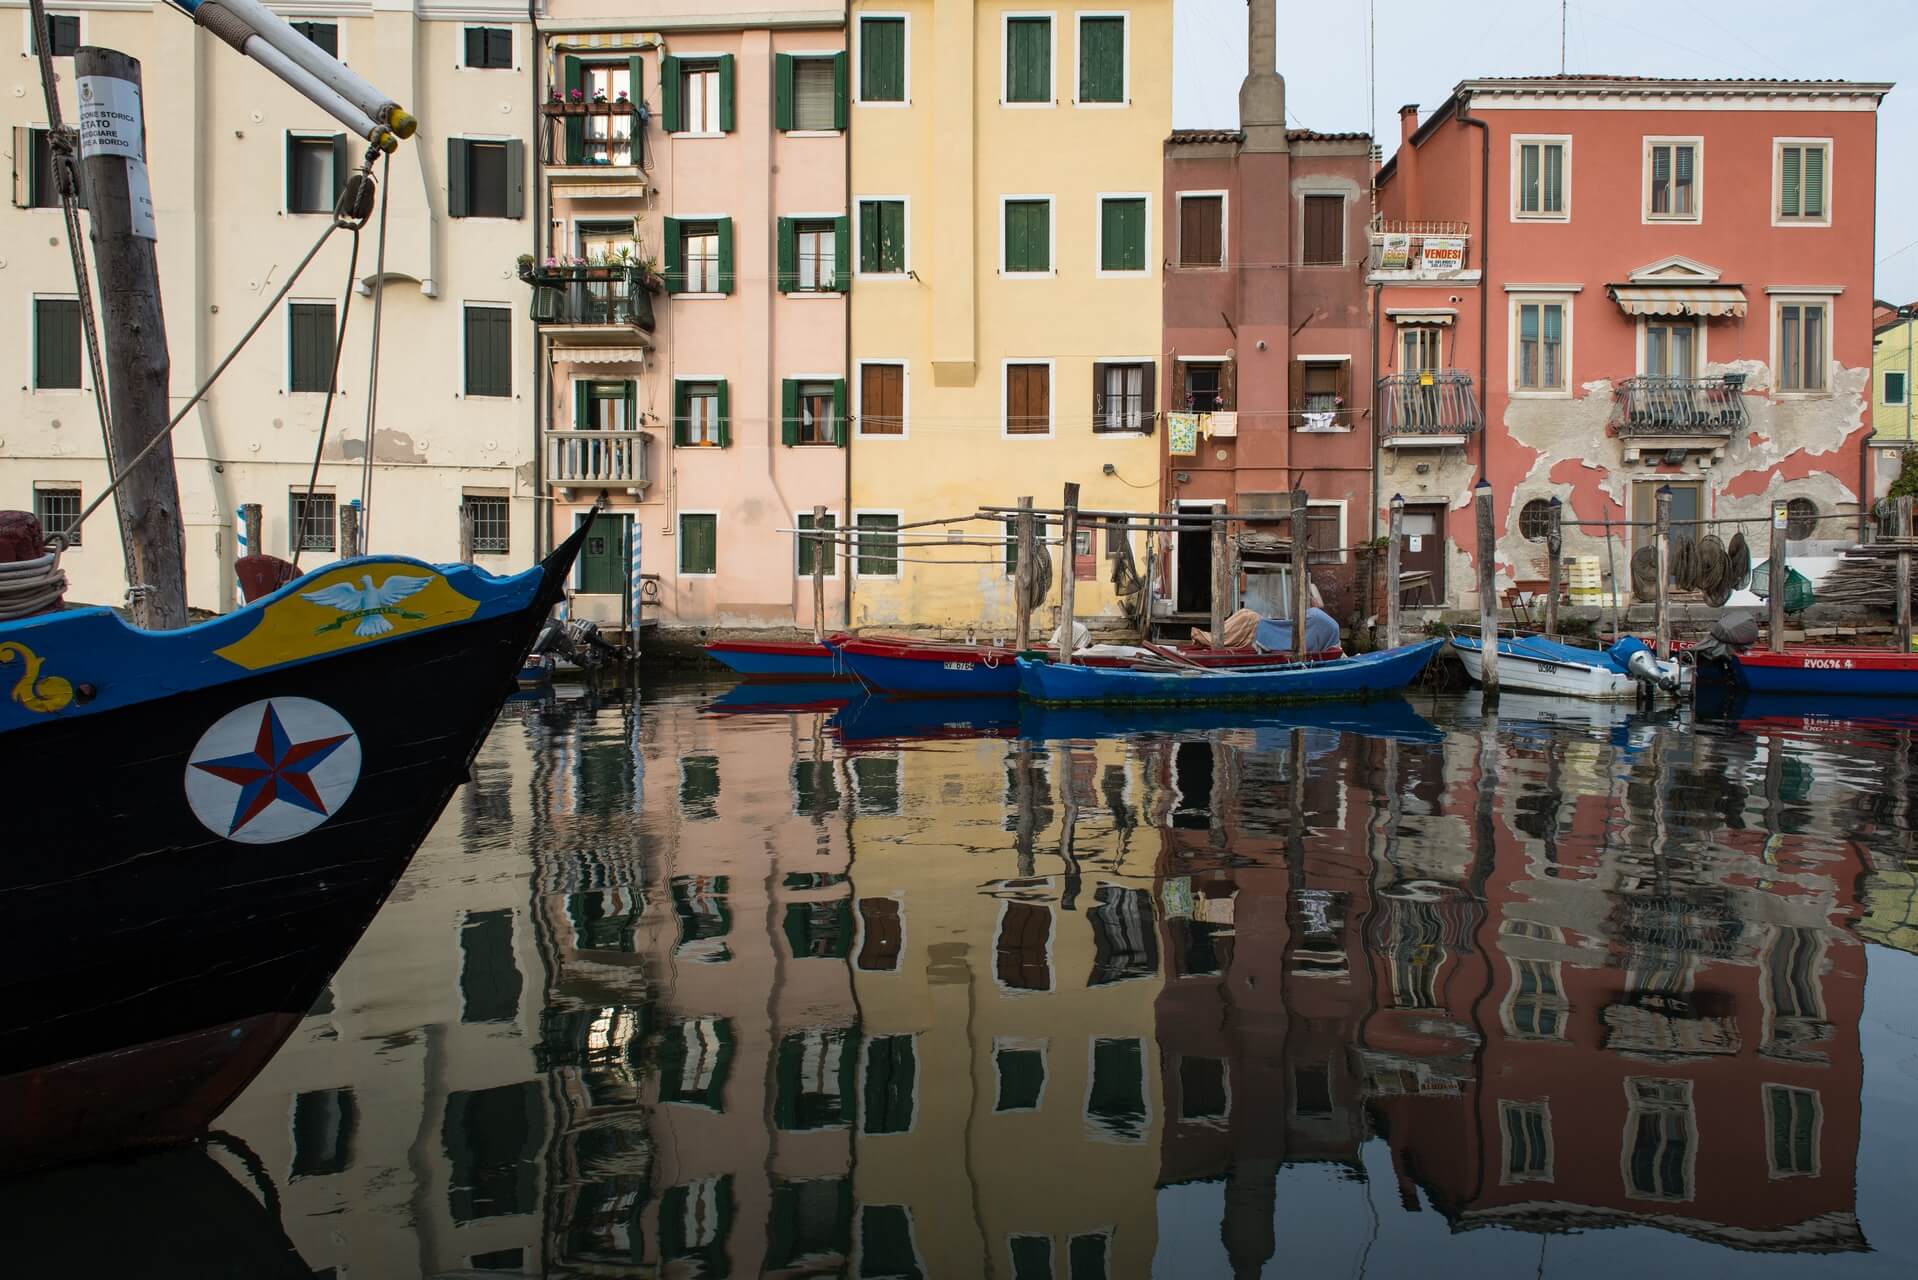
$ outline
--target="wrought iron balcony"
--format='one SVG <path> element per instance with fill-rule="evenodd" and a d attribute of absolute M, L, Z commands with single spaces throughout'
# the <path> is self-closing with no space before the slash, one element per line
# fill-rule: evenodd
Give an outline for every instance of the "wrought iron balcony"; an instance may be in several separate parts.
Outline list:
<path fill-rule="evenodd" d="M 1466 269 L 1471 236 L 1468 223 L 1453 221 L 1392 221 L 1376 217 L 1369 230 L 1370 249 L 1368 267 L 1370 271 L 1423 279 L 1436 279 L 1454 276 Z"/>
<path fill-rule="evenodd" d="M 630 340 L 630 331 L 621 339 L 619 331 L 637 330 L 650 334 L 655 326 L 651 294 L 640 267 L 624 264 L 522 267 L 521 276 L 533 289 L 530 317 L 541 326 L 604 327 L 614 331 L 608 336 L 617 340 Z"/>
<path fill-rule="evenodd" d="M 544 433 L 546 444 L 546 474 L 548 482 L 571 497 L 574 490 L 619 489 L 636 496 L 650 485 L 649 454 L 646 445 L 651 435 L 640 431 L 572 430 L 549 430 Z"/>
<path fill-rule="evenodd" d="M 1433 443 L 1444 437 L 1465 437 L 1481 430 L 1482 417 L 1469 372 L 1443 369 L 1386 375 L 1379 379 L 1381 414 L 1380 434 L 1385 445 Z"/>
<path fill-rule="evenodd" d="M 1612 428 L 1620 437 L 1729 436 L 1748 425 L 1749 418 L 1742 390 L 1745 379 L 1741 373 L 1699 378 L 1633 377 L 1616 384 Z"/>

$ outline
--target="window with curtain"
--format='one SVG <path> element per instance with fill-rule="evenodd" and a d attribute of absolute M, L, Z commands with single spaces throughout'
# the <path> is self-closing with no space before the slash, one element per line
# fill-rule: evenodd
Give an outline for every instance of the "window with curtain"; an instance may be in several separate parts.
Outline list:
<path fill-rule="evenodd" d="M 1781 221 L 1806 222 L 1823 222 L 1828 220 L 1828 192 L 1829 143 L 1784 143 L 1779 145 L 1777 162 L 1778 178 L 1777 213 Z"/>
<path fill-rule="evenodd" d="M 721 293 L 719 242 L 718 230 L 715 224 L 708 222 L 700 223 L 688 222 L 681 225 L 681 231 L 686 293 Z"/>
<path fill-rule="evenodd" d="M 721 75 L 719 65 L 714 62 L 681 62 L 679 66 L 680 86 L 681 131 L 696 134 L 723 132 L 720 109 Z"/>
<path fill-rule="evenodd" d="M 1005 101 L 1009 103 L 1048 103 L 1052 100 L 1051 37 L 1051 18 L 1046 16 L 1008 16 L 1005 20 Z"/>
<path fill-rule="evenodd" d="M 800 382 L 797 390 L 798 402 L 798 444 L 832 445 L 838 443 L 838 427 L 834 411 L 835 388 L 833 382 L 821 381 Z"/>
<path fill-rule="evenodd" d="M 796 249 L 796 288 L 800 291 L 833 291 L 835 284 L 836 243 L 836 220 L 826 219 L 813 221 L 800 221 L 795 225 Z"/>
<path fill-rule="evenodd" d="M 1698 211 L 1697 144 L 1689 142 L 1656 142 L 1649 145 L 1649 217 L 1682 220 L 1696 218 Z"/>
<path fill-rule="evenodd" d="M 1518 347 L 1515 382 L 1516 389 L 1530 391 L 1563 390 L 1567 387 L 1564 352 L 1565 304 L 1560 302 L 1524 302 L 1517 307 L 1517 333 Z"/>
<path fill-rule="evenodd" d="M 1798 392 L 1822 391 L 1826 388 L 1828 306 L 1822 302 L 1793 302 L 1778 304 L 1778 342 L 1777 385 L 1780 390 Z"/>
<path fill-rule="evenodd" d="M 859 34 L 860 80 L 859 98 L 865 102 L 905 102 L 906 63 L 905 18 L 895 16 L 869 16 L 860 18 Z"/>
<path fill-rule="evenodd" d="M 1095 432 L 1136 432 L 1149 430 L 1153 411 L 1147 366 L 1139 363 L 1100 363 L 1095 365 L 1094 426 Z"/>
<path fill-rule="evenodd" d="M 682 424 L 680 443 L 691 446 L 718 446 L 723 444 L 719 423 L 718 386 L 712 383 L 685 383 L 680 386 L 680 416 Z"/>
<path fill-rule="evenodd" d="M 1516 212 L 1520 217 L 1563 218 L 1566 214 L 1566 177 L 1567 145 L 1564 141 L 1522 140 L 1517 147 L 1517 189 Z"/>

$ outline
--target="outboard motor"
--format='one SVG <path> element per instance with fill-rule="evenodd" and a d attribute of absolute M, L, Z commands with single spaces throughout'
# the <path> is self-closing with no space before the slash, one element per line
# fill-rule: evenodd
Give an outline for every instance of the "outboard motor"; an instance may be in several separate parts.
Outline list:
<path fill-rule="evenodd" d="M 1641 648 L 1631 653 L 1627 660 L 1627 672 L 1642 685 L 1652 685 L 1674 694 L 1679 691 L 1679 682 L 1676 674 L 1668 674 L 1660 670 L 1651 650 Z"/>
<path fill-rule="evenodd" d="M 1727 655 L 1742 652 L 1757 644 L 1760 634 L 1759 624 L 1752 614 L 1741 610 L 1725 614 L 1712 623 L 1707 639 L 1694 647 L 1694 653 L 1702 660 L 1722 661 Z"/>

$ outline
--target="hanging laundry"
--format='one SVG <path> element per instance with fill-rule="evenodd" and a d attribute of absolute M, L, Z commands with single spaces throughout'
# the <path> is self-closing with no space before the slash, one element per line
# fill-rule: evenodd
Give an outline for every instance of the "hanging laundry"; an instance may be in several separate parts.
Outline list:
<path fill-rule="evenodd" d="M 1213 412 L 1210 416 L 1210 434 L 1212 438 L 1235 438 L 1237 434 L 1237 416 L 1236 411 Z"/>
<path fill-rule="evenodd" d="M 1307 412 L 1303 414 L 1303 424 L 1300 430 L 1307 432 L 1331 432 L 1339 430 L 1336 425 L 1337 411 L 1323 411 L 1321 412 Z"/>
<path fill-rule="evenodd" d="M 1198 416 L 1192 413 L 1175 412 L 1166 414 L 1167 425 L 1168 453 L 1175 456 L 1192 456 L 1198 452 Z"/>

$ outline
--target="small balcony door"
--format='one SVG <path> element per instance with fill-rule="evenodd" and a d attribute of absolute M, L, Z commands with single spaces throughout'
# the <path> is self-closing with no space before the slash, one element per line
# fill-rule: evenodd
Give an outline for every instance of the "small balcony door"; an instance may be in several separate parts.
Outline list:
<path fill-rule="evenodd" d="M 1399 346 L 1400 352 L 1399 369 L 1400 373 L 1415 373 L 1442 368 L 1442 329 L 1435 325 L 1405 325 L 1399 329 Z"/>
<path fill-rule="evenodd" d="M 1647 322 L 1645 330 L 1645 375 L 1653 377 L 1688 380 L 1696 378 L 1697 323 L 1690 320 L 1653 319 Z"/>
<path fill-rule="evenodd" d="M 633 117 L 629 111 L 614 111 L 609 114 L 588 114 L 584 120 L 584 158 L 589 164 L 632 165 L 631 136 Z M 603 93 L 606 102 L 617 103 L 622 94 L 631 96 L 630 64 L 624 59 L 616 62 L 586 64 L 582 69 L 586 96 L 590 102 Z"/>

